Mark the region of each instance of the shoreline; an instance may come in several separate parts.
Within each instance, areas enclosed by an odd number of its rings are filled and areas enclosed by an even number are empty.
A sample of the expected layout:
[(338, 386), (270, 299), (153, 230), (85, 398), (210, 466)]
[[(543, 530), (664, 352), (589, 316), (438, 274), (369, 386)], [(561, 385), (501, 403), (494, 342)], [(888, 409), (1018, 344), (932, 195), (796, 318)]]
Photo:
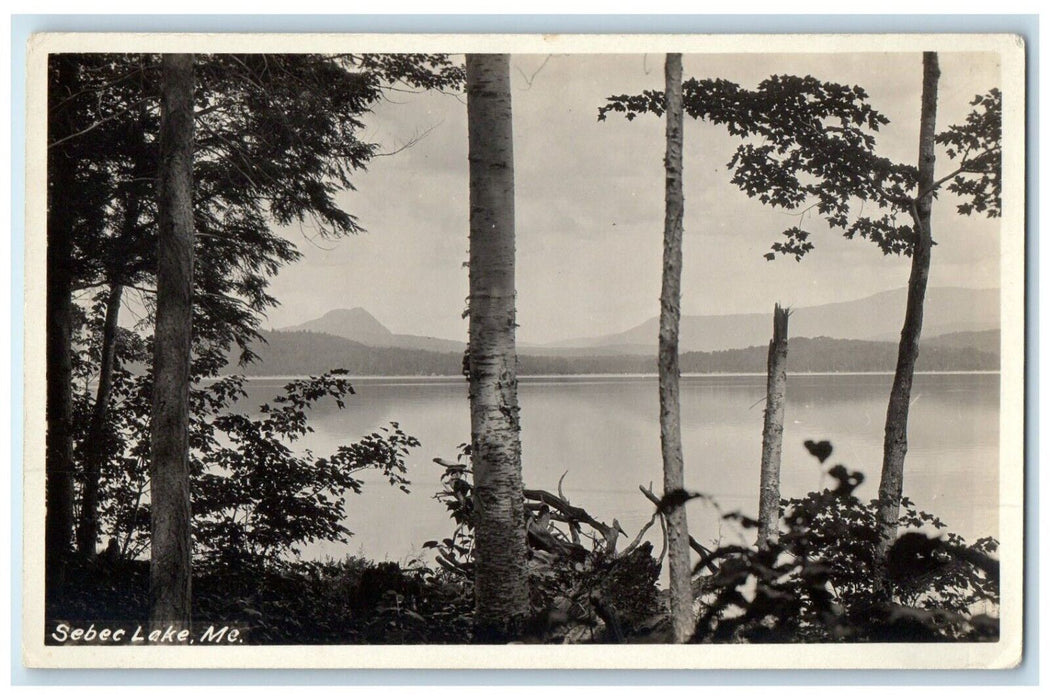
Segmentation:
[[(596, 373), (594, 374), (562, 374), (518, 375), (519, 382), (589, 379), (658, 379), (657, 373)], [(343, 375), (350, 380), (378, 380), (423, 383), (450, 383), (454, 381), (467, 381), (462, 375)], [(833, 376), (894, 376), (894, 371), (837, 371), (815, 372), (788, 372), (788, 376), (806, 377)], [(233, 376), (244, 376), (246, 381), (289, 381), (308, 378), (313, 375), (233, 375), (226, 374), (204, 380), (215, 381)], [(743, 377), (766, 377), (766, 372), (720, 372), (718, 373), (682, 373), (680, 378), (720, 378)], [(999, 375), (1001, 370), (936, 370), (932, 371), (915, 371), (916, 376), (935, 375)]]

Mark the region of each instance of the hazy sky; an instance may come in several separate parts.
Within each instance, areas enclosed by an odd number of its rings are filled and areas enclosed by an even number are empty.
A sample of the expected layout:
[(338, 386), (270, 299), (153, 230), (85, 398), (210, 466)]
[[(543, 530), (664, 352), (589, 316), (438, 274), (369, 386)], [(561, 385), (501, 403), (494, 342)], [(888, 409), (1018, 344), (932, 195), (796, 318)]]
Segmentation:
[[(597, 123), (597, 109), (609, 95), (663, 87), (663, 55), (516, 55), (511, 62), (515, 152), (517, 268), (519, 342), (541, 342), (622, 331), (658, 314), (662, 250), (664, 125), (661, 119), (646, 115), (631, 123), (616, 115)], [(303, 260), (279, 273), (271, 288), (283, 305), (271, 312), (268, 325), (278, 327), (299, 323), (339, 307), (363, 306), (394, 332), (466, 339), (467, 324), (461, 317), (467, 298), (468, 198), (466, 107), (461, 97), (433, 94), (395, 94), (373, 112), (366, 137), (392, 150), (427, 131), (426, 136), (408, 150), (375, 160), (340, 200), (368, 231), (344, 240), (313, 242), (309, 228), (292, 227), (285, 232), (303, 251)], [(762, 259), (782, 230), (799, 222), (799, 215), (764, 207), (729, 184), (726, 166), (736, 144), (721, 129), (686, 118), (683, 313), (700, 314), (770, 311), (775, 300), (797, 307), (850, 299), (907, 285), (908, 259), (883, 256), (872, 243), (846, 240), (809, 218), (802, 224), (814, 233), (815, 248), (803, 261)], [(892, 120), (879, 139), (880, 152), (899, 161), (916, 163), (922, 54), (871, 53), (848, 55), (686, 55), (685, 77), (724, 77), (750, 88), (772, 73), (810, 74), (821, 79), (864, 86), (874, 106)], [(952, 197), (944, 196), (935, 206), (931, 286), (995, 287), (999, 285), (999, 221), (956, 216)], [(942, 53), (938, 129), (964, 120), (972, 96), (1000, 84), (997, 55)], [(949, 162), (940, 152), (937, 173), (948, 173)]]

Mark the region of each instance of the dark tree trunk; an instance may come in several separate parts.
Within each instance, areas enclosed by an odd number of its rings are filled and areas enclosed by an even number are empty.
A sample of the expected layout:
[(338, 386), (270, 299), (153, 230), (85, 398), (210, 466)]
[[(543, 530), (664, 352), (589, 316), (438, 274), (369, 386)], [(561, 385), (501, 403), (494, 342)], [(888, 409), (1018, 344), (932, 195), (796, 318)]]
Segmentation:
[(896, 537), (903, 486), (904, 461), (907, 450), (907, 425), (912, 385), (922, 326), (924, 301), (929, 273), (932, 246), (931, 211), (933, 197), (937, 98), (939, 71), (937, 52), (925, 52), (923, 58), (923, 84), (919, 149), (918, 195), (912, 209), (916, 236), (912, 253), (906, 313), (900, 341), (896, 369), (888, 406), (884, 442), (884, 454), (879, 491), (879, 505), (878, 522), (880, 530), (879, 556), (881, 560)]
[(46, 356), (47, 366), (46, 389), (46, 468), (45, 580), (49, 592), (62, 585), (65, 565), (72, 548), (74, 521), (74, 491), (72, 413), (72, 344), (73, 309), (72, 294), (73, 274), (72, 267), (74, 214), (67, 203), (76, 185), (74, 161), (62, 147), (51, 150), (48, 160), (49, 176), (46, 270)]
[(107, 300), (102, 336), (98, 387), (83, 451), (85, 463), (79, 527), (77, 533), (77, 549), (82, 555), (95, 556), (98, 536), (98, 504), (101, 472), (108, 455), (106, 435), (105, 431), (115, 368), (118, 322), (123, 286), (112, 282)]
[(508, 641), (518, 636), (529, 606), (526, 560), (526, 538), (522, 482), (516, 371), (515, 320), (515, 292), (514, 181), (509, 56), (501, 55), (467, 55), (466, 62), (470, 188), (470, 221), (469, 378), (476, 523), (475, 633), (478, 641)]
[(780, 506), (780, 474), (787, 375), (786, 377), (788, 346), (788, 323), (789, 311), (776, 303), (773, 318), (773, 336), (769, 345), (767, 365), (767, 392), (763, 436), (760, 482), (759, 531), (757, 544), (761, 548), (777, 541), (779, 532)]
[(159, 218), (156, 325), (154, 345), (154, 389), (151, 428), (151, 619), (156, 625), (189, 623), (191, 596), (191, 511), (188, 444), (188, 403), (190, 372), (194, 234), (193, 207), (194, 66), (192, 54), (165, 54), (162, 58), (162, 106), (159, 144), (158, 203)]
[[(660, 422), (664, 494), (684, 490), (684, 469), (681, 436), (679, 388), (680, 372), (678, 350), (680, 311), (684, 199), (682, 174), (683, 124), (681, 54), (667, 54), (665, 64), (666, 101), (665, 214), (658, 368), (659, 372)], [(684, 642), (692, 636), (695, 625), (691, 579), (690, 547), (685, 504), (680, 504), (671, 508), (666, 515), (670, 580), (670, 607), (674, 642)]]

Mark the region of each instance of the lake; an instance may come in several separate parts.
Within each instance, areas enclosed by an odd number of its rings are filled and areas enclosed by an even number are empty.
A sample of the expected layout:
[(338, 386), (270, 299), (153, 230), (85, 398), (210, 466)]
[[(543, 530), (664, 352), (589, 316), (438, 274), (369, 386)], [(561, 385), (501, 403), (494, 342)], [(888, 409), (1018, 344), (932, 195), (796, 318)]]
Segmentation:
[[(526, 487), (556, 491), (559, 478), (565, 471), (564, 496), (606, 523), (618, 518), (630, 541), (653, 513), (651, 505), (638, 490), (639, 483), (662, 490), (656, 376), (561, 376), (520, 378), (523, 470)], [(442, 469), (432, 458), (456, 459), (458, 445), (471, 439), (466, 384), (464, 378), (410, 378), (353, 379), (355, 393), (342, 411), (329, 401), (313, 410), (311, 424), (316, 431), (300, 444), (324, 456), (394, 420), (423, 444), (408, 459), (411, 494), (404, 494), (375, 475), (366, 474), (363, 494), (349, 494), (347, 527), (355, 534), (349, 544), (312, 544), (303, 551), (304, 558), (362, 555), (373, 559), (402, 561), (420, 552), (423, 541), (447, 537), (453, 528), (443, 505), (434, 499)], [(999, 374), (918, 374), (914, 384), (904, 491), (921, 509), (934, 513), (969, 541), (985, 535), (998, 536), (999, 468)], [(795, 497), (832, 484), (823, 472), (837, 462), (865, 473), (866, 479), (856, 494), (865, 500), (877, 496), (886, 402), (893, 376), (886, 374), (789, 375), (781, 476), (783, 497)], [(681, 383), (682, 433), (687, 488), (713, 495), (723, 510), (757, 514), (765, 376), (683, 376)], [(753, 536), (722, 520), (713, 508), (695, 500), (688, 505), (689, 530), (701, 543), (751, 543)], [(268, 401), (288, 379), (256, 378), (245, 384), (249, 394), (240, 410)], [(834, 452), (823, 468), (802, 446), (807, 439), (832, 441)], [(649, 533), (659, 538), (658, 526)]]

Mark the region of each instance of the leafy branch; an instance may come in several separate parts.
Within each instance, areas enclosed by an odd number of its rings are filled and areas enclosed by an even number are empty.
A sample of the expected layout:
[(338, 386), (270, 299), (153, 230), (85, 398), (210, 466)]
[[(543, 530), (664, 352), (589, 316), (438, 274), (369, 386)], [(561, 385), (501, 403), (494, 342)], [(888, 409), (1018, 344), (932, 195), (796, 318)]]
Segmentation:
[[(731, 182), (749, 196), (775, 208), (790, 210), (815, 208), (830, 228), (841, 230), (846, 238), (862, 237), (874, 243), (886, 254), (910, 255), (918, 226), (918, 204), (942, 187), (965, 200), (957, 208), (962, 215), (980, 211), (991, 217), (1000, 215), (1001, 94), (996, 88), (970, 102), (974, 109), (963, 124), (952, 126), (936, 137), (958, 165), (951, 173), (937, 180), (930, 191), (916, 192), (917, 168), (894, 162), (876, 153), (876, 135), (890, 120), (871, 106), (862, 87), (820, 81), (811, 76), (772, 75), (751, 91), (725, 79), (688, 79), (683, 85), (684, 108), (691, 117), (724, 127), (740, 141), (727, 166), (732, 173)], [(662, 115), (665, 106), (662, 90), (647, 90), (638, 95), (611, 95), (597, 113), (601, 122), (611, 113), (621, 114), (630, 121), (642, 114)], [(799, 260), (814, 247), (808, 231), (800, 223), (781, 232), (784, 239), (773, 243), (766, 259), (787, 254)], [(876, 206), (878, 215), (853, 217), (851, 207), (858, 201)], [(898, 221), (903, 214), (911, 223)]]

